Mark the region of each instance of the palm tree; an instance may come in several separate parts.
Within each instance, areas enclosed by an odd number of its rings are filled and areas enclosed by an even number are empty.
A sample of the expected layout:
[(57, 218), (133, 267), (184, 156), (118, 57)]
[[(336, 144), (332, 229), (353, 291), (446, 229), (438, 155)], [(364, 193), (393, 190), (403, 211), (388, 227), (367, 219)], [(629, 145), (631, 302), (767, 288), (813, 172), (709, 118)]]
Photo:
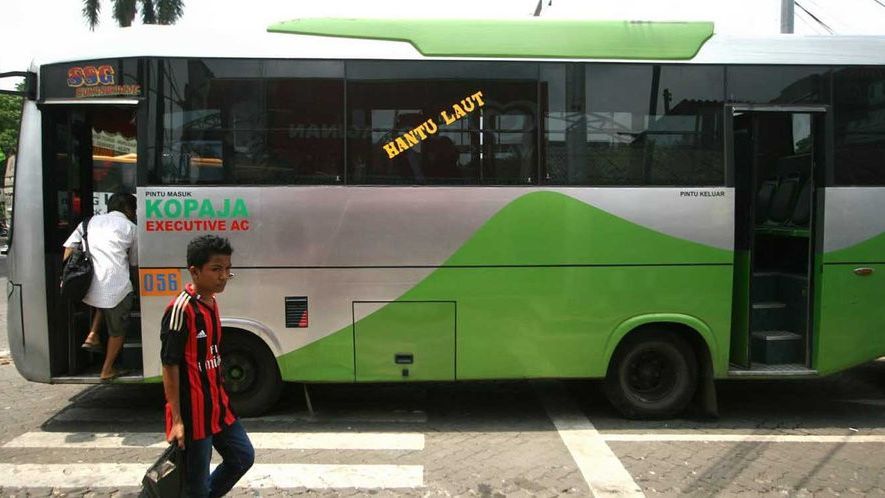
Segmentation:
[[(113, 15), (121, 27), (127, 27), (131, 25), (138, 11), (138, 4), (141, 3), (141, 19), (143, 24), (174, 24), (183, 14), (184, 0), (113, 0)], [(98, 17), (100, 10), (100, 0), (84, 0), (83, 15), (87, 19), (90, 29), (94, 30), (99, 21)]]

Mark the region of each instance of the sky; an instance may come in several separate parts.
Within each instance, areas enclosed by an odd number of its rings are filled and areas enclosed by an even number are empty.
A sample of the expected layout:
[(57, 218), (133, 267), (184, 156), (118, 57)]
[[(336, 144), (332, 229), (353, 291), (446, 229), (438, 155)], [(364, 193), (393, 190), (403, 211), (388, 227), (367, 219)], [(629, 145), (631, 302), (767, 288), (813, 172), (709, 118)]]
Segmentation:
[[(239, 1), (227, 0), (185, 0), (184, 16), (177, 24), (183, 27), (224, 27), (232, 30), (253, 29), (262, 30), (272, 23), (302, 17), (479, 18), (509, 18), (530, 17), (535, 10), (539, 0), (440, 0), (435, 2), (416, 0), (316, 0), (312, 1), (258, 0)], [(590, 19), (714, 21), (716, 32), (745, 35), (763, 35), (779, 33), (781, 0), (543, 0), (541, 16), (549, 18)], [(67, 40), (83, 37), (88, 38), (91, 34), (81, 13), (83, 0), (0, 0), (0, 72), (27, 70), (34, 55), (48, 49), (56, 49)], [(795, 0), (795, 32), (799, 34), (885, 34), (885, 0)], [(102, 13), (97, 32), (117, 29), (111, 17), (111, 0), (101, 0)], [(0, 81), (0, 88), (11, 88), (13, 81)]]

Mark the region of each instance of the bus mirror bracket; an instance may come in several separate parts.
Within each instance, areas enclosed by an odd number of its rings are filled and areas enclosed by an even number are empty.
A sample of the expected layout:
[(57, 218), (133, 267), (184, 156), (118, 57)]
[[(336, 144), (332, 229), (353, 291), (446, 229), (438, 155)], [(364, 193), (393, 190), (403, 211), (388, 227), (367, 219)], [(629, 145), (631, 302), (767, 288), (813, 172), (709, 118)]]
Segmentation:
[(36, 73), (17, 71), (15, 72), (10, 72), (0, 73), (0, 79), (11, 77), (19, 77), (24, 78), (24, 84), (22, 90), (6, 90), (0, 89), (0, 94), (4, 94), (20, 96), (32, 101), (36, 100), (37, 96), (37, 82)]

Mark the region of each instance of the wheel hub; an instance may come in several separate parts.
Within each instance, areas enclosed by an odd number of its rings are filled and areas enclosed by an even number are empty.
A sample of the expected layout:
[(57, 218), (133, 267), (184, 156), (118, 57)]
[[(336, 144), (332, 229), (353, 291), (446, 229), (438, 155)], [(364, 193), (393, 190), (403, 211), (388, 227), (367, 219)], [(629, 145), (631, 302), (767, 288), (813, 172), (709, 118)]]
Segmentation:
[(223, 367), (224, 380), (226, 389), (232, 394), (242, 393), (252, 388), (257, 376), (257, 368), (253, 361), (246, 355), (235, 352), (231, 352), (224, 358)]
[(636, 393), (653, 400), (661, 399), (671, 392), (676, 383), (676, 377), (675, 370), (667, 357), (655, 351), (647, 351), (636, 355), (628, 367), (627, 378), (630, 388)]

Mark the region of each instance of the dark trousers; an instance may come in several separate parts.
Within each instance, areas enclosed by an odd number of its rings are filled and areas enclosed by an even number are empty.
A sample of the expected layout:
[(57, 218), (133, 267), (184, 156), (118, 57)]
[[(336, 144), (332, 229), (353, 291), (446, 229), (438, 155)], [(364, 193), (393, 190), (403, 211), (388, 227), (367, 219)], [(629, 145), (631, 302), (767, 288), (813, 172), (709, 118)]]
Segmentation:
[[(184, 452), (186, 461), (186, 496), (199, 498), (208, 497), (220, 497), (227, 493), (248, 470), (254, 462), (254, 450), (246, 432), (238, 420), (219, 433), (196, 441), (188, 441)], [(224, 460), (210, 475), (209, 471), (213, 446)]]

